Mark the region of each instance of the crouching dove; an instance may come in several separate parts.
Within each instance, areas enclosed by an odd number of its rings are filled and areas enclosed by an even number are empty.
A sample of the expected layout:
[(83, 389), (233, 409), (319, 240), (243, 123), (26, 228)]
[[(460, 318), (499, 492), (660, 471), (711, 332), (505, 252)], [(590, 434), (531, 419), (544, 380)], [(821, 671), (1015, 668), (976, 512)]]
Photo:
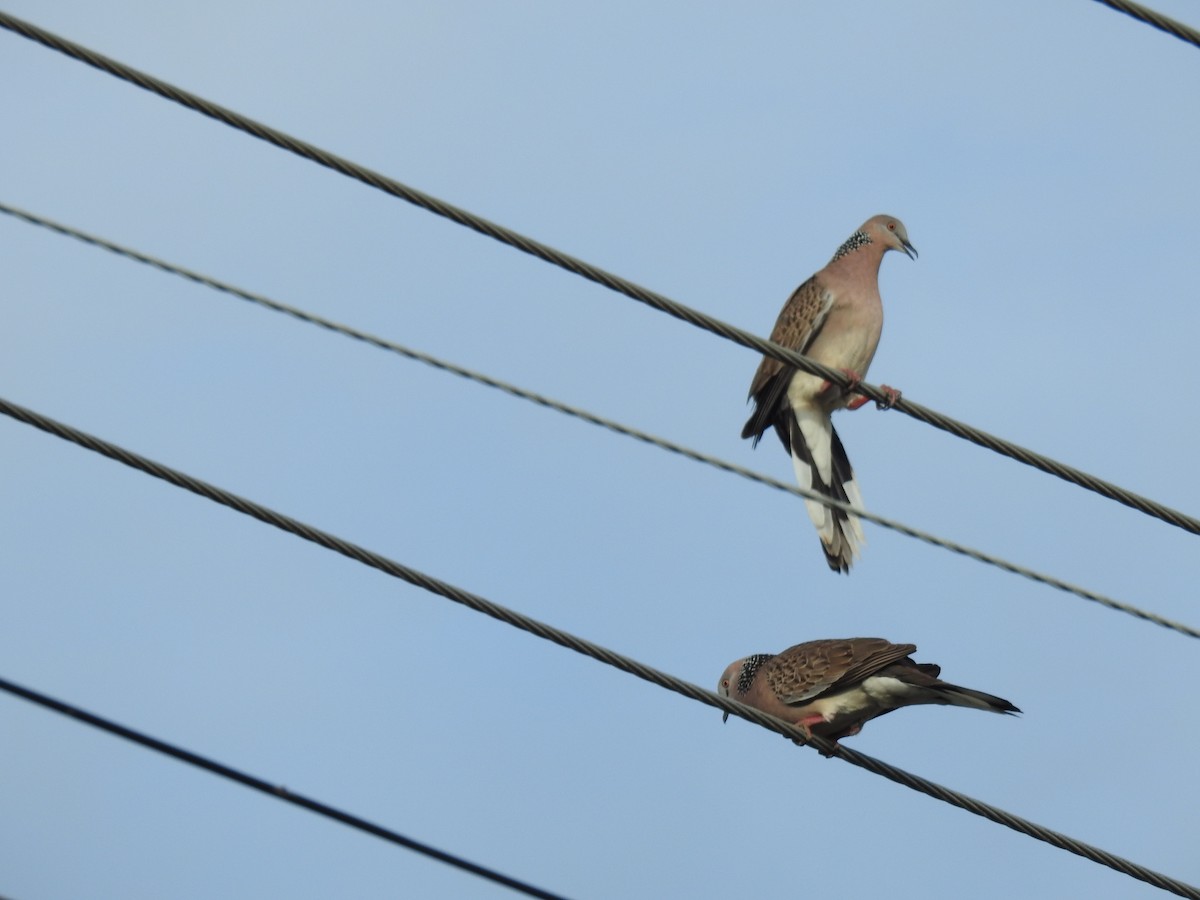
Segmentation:
[[(849, 460), (829, 417), (836, 408), (858, 409), (868, 399), (852, 389), (866, 374), (880, 339), (883, 317), (877, 278), (883, 254), (896, 249), (915, 259), (916, 251), (908, 239), (904, 225), (894, 217), (879, 214), (866, 222), (840, 246), (828, 264), (796, 289), (785, 304), (771, 334), (771, 341), (803, 354), (831, 368), (842, 370), (853, 383), (847, 389), (764, 356), (754, 377), (749, 394), (756, 407), (743, 429), (742, 438), (752, 438), (755, 446), (767, 429), (773, 427), (792, 459), (799, 486), (861, 508), (862, 503)], [(832, 570), (846, 573), (865, 540), (859, 520), (853, 516), (807, 499), (806, 508), (820, 536), (828, 564)], [(884, 386), (894, 404), (900, 393)]]
[(801, 643), (778, 654), (757, 654), (735, 661), (722, 673), (717, 692), (796, 725), (802, 731), (834, 741), (857, 734), (866, 721), (905, 706), (924, 704), (954, 705), (1006, 714), (1020, 713), (1019, 709), (1002, 698), (939, 680), (940, 666), (915, 662), (908, 656), (917, 650), (914, 644), (892, 644), (881, 638), (828, 639)]

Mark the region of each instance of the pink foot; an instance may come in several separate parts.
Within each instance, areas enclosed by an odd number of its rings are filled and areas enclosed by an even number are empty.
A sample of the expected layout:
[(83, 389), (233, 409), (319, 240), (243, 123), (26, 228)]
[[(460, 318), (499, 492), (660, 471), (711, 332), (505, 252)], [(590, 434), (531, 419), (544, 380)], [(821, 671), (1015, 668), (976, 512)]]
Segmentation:
[(853, 411), (858, 409), (867, 403), (869, 399), (866, 395), (858, 394), (846, 405), (846, 409)]
[[(877, 409), (882, 410), (887, 410), (892, 408), (901, 397), (901, 391), (884, 384), (879, 386), (887, 396), (886, 401), (876, 401)], [(862, 402), (866, 402), (865, 396)]]

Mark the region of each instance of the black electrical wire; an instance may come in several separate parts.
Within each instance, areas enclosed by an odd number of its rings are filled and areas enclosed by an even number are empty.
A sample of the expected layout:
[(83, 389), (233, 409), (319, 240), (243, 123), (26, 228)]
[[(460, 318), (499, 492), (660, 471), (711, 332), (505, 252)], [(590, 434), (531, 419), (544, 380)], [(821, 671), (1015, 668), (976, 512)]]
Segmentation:
[(497, 604), (338, 537), (28, 409), (0, 398), (1, 413), (290, 533), (452, 601), (702, 703), (729, 712), (800, 743), (808, 743), (823, 754), (836, 757), (912, 789), (1182, 897), (1200, 900), (1200, 889), (1037, 824), (836, 743), (806, 734), (796, 727), (729, 698), (723, 697), (601, 646)]
[(1200, 47), (1200, 32), (1174, 19), (1139, 4), (1125, 0), (1095, 0), (1100, 3), (1159, 29), (1195, 46)]
[(293, 791), (281, 785), (276, 785), (193, 752), (127, 727), (78, 707), (0, 677), (0, 690), (64, 715), (157, 752), (341, 823), (526, 895), (551, 900), (562, 900), (562, 896), (547, 891), (418, 841)]

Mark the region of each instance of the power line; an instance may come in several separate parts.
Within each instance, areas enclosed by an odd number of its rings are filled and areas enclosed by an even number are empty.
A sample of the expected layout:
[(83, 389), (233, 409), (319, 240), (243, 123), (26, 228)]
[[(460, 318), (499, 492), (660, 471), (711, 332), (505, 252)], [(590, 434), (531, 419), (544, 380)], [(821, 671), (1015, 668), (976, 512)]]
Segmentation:
[(459, 604), (699, 702), (729, 712), (800, 743), (808, 743), (827, 756), (834, 756), (912, 789), (1182, 897), (1200, 900), (1200, 889), (1054, 831), (823, 738), (807, 736), (795, 726), (733, 700), (721, 696), (584, 639), (497, 604), (283, 514), (0, 398), (1, 413), (225, 506)]
[[(705, 330), (844, 387), (850, 386), (845, 374), (606, 271), (374, 171), (263, 124), (1, 11), (0, 26), (91, 66), (267, 142), (455, 222)], [(1200, 536), (1200, 520), (1058, 461), (988, 433), (904, 398), (894, 401), (878, 387), (864, 382), (855, 390), (927, 424), (1089, 490)]]
[(1195, 46), (1200, 47), (1200, 32), (1176, 20), (1166, 16), (1156, 11), (1127, 0), (1095, 0), (1100, 3), (1159, 29)]
[(544, 890), (433, 847), (295, 792), (282, 785), (276, 785), (180, 747), (176, 746), (0, 677), (0, 690), (19, 697), (160, 753), (349, 826), (529, 896), (554, 900), (563, 900), (562, 896)]
[(795, 486), (547, 397), (278, 301), (243, 289), (21, 209), (0, 202), (0, 212), (218, 291), (343, 335), (531, 402), (754, 482), (835, 508), (852, 511), (855, 515), (889, 529), (981, 562), (1194, 638), (1200, 638), (1200, 630), (1017, 564), (850, 505), (816, 492)]

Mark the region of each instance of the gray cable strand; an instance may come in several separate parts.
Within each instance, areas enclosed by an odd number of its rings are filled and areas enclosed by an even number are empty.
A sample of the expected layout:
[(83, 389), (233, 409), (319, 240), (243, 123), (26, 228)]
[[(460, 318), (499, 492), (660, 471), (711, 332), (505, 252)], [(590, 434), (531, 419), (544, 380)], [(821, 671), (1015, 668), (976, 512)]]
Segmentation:
[(57, 699), (4, 679), (0, 678), (0, 690), (170, 757), (364, 832), (529, 896), (553, 900), (563, 900), (562, 896), (549, 892), (433, 847), (293, 791), (282, 785), (276, 785), (180, 747), (168, 743)]
[(810, 744), (824, 755), (836, 757), (902, 785), (1162, 889), (1193, 900), (1200, 900), (1200, 889), (1044, 827), (866, 755), (819, 737), (809, 736), (795, 726), (736, 701), (721, 696), (601, 646), (494, 603), (355, 544), (35, 412), (0, 398), (0, 413), (184, 489), (459, 604), (689, 698), (740, 717), (799, 743)]
[[(455, 222), (705, 330), (846, 388), (850, 382), (845, 374), (606, 271), (287, 134), (269, 127), (1, 11), (0, 26), (151, 92), (302, 157)], [(927, 424), (1089, 490), (1195, 534), (1200, 534), (1200, 520), (1099, 478), (902, 398), (894, 401), (878, 387), (864, 382), (854, 390)]]
[(71, 227), (0, 202), (0, 212), (220, 292), (224, 293), (469, 380), (712, 467), (796, 496), (846, 511), (884, 527), (953, 552), (1194, 638), (1200, 638), (1200, 630), (983, 552), (911, 527), (897, 521), (856, 508), (828, 496), (792, 485), (583, 410), (320, 316), (240, 288)]
[(1200, 32), (1176, 20), (1156, 11), (1127, 0), (1095, 0), (1100, 3), (1161, 30), (1195, 46), (1200, 47)]

